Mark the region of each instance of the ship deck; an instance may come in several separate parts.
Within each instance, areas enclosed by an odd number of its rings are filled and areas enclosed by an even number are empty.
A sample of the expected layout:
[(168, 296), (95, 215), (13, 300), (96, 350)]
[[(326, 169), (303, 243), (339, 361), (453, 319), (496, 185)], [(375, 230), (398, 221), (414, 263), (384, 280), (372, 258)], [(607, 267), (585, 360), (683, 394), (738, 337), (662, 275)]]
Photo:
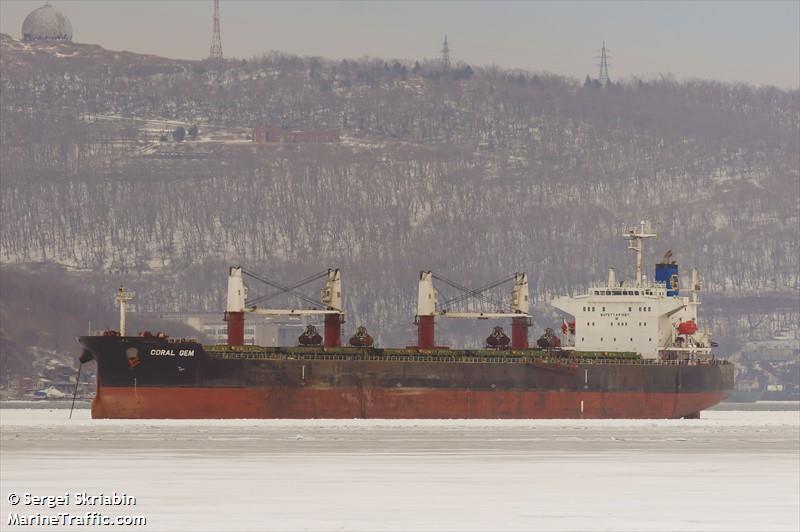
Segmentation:
[(203, 347), (210, 358), (232, 360), (297, 360), (320, 361), (373, 361), (377, 362), (392, 361), (398, 362), (516, 364), (546, 364), (567, 365), (588, 364), (667, 365), (728, 364), (725, 360), (696, 360), (662, 361), (642, 358), (639, 354), (632, 352), (617, 352), (613, 353), (533, 350), (502, 350), (482, 349), (476, 350), (437, 348), (433, 349), (344, 347), (331, 348), (315, 347), (272, 347), (250, 346), (207, 345)]

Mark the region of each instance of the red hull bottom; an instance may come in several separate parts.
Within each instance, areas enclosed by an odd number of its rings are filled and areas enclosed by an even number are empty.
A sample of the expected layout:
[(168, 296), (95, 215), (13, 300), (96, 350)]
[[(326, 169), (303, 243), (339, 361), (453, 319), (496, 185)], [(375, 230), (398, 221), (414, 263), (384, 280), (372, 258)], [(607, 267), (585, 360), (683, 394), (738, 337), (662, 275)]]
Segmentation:
[(598, 418), (643, 419), (698, 417), (701, 411), (725, 399), (726, 393), (647, 393), (643, 392), (489, 391), (419, 389), (277, 388), (217, 388), (109, 387), (101, 386), (92, 404), (92, 418), (212, 419), (231, 418), (292, 419), (339, 418), (412, 419), (416, 418), (457, 419), (475, 418), (480, 419)]

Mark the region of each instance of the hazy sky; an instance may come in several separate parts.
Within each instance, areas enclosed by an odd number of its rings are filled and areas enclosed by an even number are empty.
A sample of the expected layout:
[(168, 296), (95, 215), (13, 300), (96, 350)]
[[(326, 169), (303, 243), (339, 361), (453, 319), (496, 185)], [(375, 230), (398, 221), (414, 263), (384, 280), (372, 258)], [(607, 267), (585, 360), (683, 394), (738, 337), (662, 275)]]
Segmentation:
[[(610, 72), (612, 79), (673, 73), (676, 77), (745, 81), (753, 84), (800, 88), (800, 0), (773, 1), (567, 2), (341, 2), (282, 2), (221, 0), (222, 40), (225, 57), (248, 58), (273, 49), (293, 54), (343, 58), (374, 57), (416, 59), (438, 56), (443, 35), (448, 34), (453, 60), (553, 72), (579, 78), (597, 75), (596, 57), (604, 39), (611, 52)], [(193, 59), (207, 56), (211, 38), (213, 0), (122, 0), (50, 1), (71, 19), (76, 40), (115, 49)], [(25, 15), (43, 1), (0, 0), (0, 31), (18, 38)]]

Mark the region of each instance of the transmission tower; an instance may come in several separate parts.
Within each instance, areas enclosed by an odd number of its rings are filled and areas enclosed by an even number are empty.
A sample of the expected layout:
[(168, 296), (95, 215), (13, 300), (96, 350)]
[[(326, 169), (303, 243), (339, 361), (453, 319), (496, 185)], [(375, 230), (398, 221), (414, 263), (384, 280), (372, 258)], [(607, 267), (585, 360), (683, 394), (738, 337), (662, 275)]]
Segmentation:
[(223, 56), (221, 40), (219, 6), (219, 0), (214, 0), (214, 7), (213, 30), (212, 40), (209, 58), (213, 60), (222, 60)]
[(607, 50), (605, 44), (604, 40), (601, 51), (599, 67), (599, 73), (598, 80), (602, 85), (606, 85), (609, 81), (608, 64), (608, 60), (612, 57), (607, 53), (611, 50)]
[(450, 49), (448, 43), (447, 36), (445, 33), (442, 51), (442, 68), (444, 72), (449, 71), (450, 67)]

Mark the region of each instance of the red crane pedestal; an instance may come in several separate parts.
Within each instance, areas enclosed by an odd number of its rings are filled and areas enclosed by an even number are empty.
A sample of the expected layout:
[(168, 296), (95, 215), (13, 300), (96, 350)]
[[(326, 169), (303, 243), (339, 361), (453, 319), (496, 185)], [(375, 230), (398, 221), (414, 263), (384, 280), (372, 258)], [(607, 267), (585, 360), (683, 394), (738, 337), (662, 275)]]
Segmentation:
[(418, 330), (418, 342), (417, 347), (421, 349), (430, 349), (434, 348), (435, 339), (434, 316), (417, 316)]
[(342, 323), (341, 318), (341, 314), (326, 314), (324, 320), (324, 338), (323, 343), (324, 347), (341, 347), (341, 327)]
[(244, 312), (225, 312), (225, 320), (227, 323), (227, 342), (229, 346), (239, 346), (244, 345)]
[(528, 339), (528, 332), (529, 322), (527, 317), (514, 317), (512, 320), (512, 335), (511, 348), (514, 350), (524, 350), (529, 348)]

